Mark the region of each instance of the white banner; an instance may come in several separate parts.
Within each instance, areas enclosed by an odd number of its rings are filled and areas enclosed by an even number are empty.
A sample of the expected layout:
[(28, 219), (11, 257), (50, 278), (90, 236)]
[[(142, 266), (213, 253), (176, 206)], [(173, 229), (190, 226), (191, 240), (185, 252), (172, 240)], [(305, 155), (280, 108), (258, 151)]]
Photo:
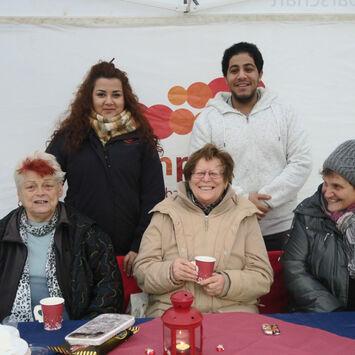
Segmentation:
[(313, 193), (321, 180), (319, 172), (323, 161), (336, 146), (347, 139), (355, 137), (355, 102), (354, 98), (355, 58), (355, 21), (234, 21), (201, 23), (189, 17), (190, 24), (150, 26), (139, 25), (126, 26), (101, 24), (97, 25), (43, 24), (0, 24), (1, 111), (0, 152), (1, 157), (0, 186), (0, 218), (17, 206), (17, 197), (12, 175), (17, 160), (25, 154), (36, 149), (43, 150), (58, 120), (68, 107), (78, 86), (89, 68), (100, 60), (111, 60), (114, 56), (116, 65), (128, 73), (131, 84), (140, 100), (147, 108), (147, 113), (164, 147), (163, 166), (168, 195), (175, 190), (176, 182), (181, 179), (183, 164), (186, 159), (189, 136), (194, 119), (202, 109), (207, 99), (223, 86), (223, 81), (220, 62), (225, 49), (238, 41), (254, 42), (262, 52), (265, 61), (263, 82), (290, 102), (297, 110), (309, 134), (313, 152), (313, 172), (300, 194), (301, 199)]

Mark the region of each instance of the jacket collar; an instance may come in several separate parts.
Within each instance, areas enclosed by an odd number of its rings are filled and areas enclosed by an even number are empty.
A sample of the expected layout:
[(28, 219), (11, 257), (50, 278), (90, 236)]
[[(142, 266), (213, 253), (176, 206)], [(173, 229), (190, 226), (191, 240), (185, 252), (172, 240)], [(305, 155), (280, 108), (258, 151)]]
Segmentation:
[[(19, 233), (19, 222), (21, 215), (24, 210), (22, 206), (14, 210), (8, 222), (2, 241), (11, 242), (23, 243), (22, 239)], [(59, 201), (57, 206), (59, 215), (56, 228), (63, 224), (71, 224), (71, 223), (67, 215), (67, 213), (63, 203)]]
[(59, 218), (58, 217), (57, 227), (62, 224), (65, 224), (70, 225), (71, 223), (68, 217), (66, 209), (64, 203), (59, 201), (57, 206), (58, 210)]
[(318, 187), (316, 192), (311, 196), (307, 198), (298, 205), (294, 211), (294, 212), (299, 214), (312, 216), (315, 217), (328, 218), (322, 210), (320, 200), (322, 192), (321, 192), (323, 183), (322, 185), (321, 183)]
[[(245, 116), (226, 102), (231, 98), (231, 92), (219, 92), (216, 96), (208, 101), (206, 107), (213, 107), (218, 110), (221, 114), (232, 113), (238, 113)], [(249, 115), (249, 116), (257, 113), (266, 109), (270, 107), (272, 102), (277, 98), (277, 94), (268, 89), (260, 87), (257, 90), (260, 97), (254, 106), (252, 110)]]
[[(209, 216), (215, 215), (219, 215), (224, 213), (233, 206), (238, 206), (245, 216), (250, 216), (258, 212), (257, 208), (249, 201), (242, 197), (237, 196), (235, 192), (229, 184), (227, 192), (225, 196), (221, 202), (212, 210)], [(155, 206), (150, 212), (154, 212), (159, 211), (159, 212), (168, 214), (171, 210), (171, 201), (180, 199), (188, 211), (189, 210), (193, 210), (203, 215), (204, 215), (203, 211), (192, 202), (187, 196), (186, 188), (184, 182), (179, 182), (177, 186), (177, 192), (172, 195), (171, 197), (167, 198)]]
[(13, 211), (13, 212), (6, 226), (5, 232), (2, 241), (11, 242), (23, 243), (22, 239), (19, 233), (18, 227), (19, 221), (21, 214), (24, 209), (23, 207), (20, 207)]
[[(320, 200), (322, 192), (322, 184), (320, 184), (316, 192), (310, 197), (301, 202), (297, 207), (294, 212), (299, 214), (316, 218), (325, 220), (327, 227), (331, 230), (336, 234), (341, 234), (335, 223), (325, 214), (321, 208), (321, 204)], [(320, 224), (317, 224), (312, 227), (315, 228)], [(320, 231), (324, 231), (322, 228)]]

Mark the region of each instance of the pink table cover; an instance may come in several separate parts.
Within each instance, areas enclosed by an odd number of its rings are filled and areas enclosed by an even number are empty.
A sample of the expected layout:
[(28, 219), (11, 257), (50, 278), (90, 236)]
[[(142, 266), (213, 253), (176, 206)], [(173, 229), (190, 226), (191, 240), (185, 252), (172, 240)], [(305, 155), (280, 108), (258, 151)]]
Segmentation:
[[(203, 325), (203, 355), (217, 354), (226, 355), (240, 354), (251, 355), (274, 355), (278, 354), (291, 355), (329, 354), (334, 355), (346, 355), (355, 354), (355, 340), (343, 337), (321, 330), (305, 326), (298, 325), (264, 316), (250, 313), (236, 312), (232, 313), (204, 314)], [(109, 353), (109, 355), (127, 354), (134, 355), (144, 354), (145, 348), (151, 348), (155, 350), (155, 355), (163, 355), (162, 336), (162, 320), (158, 318), (149, 322), (139, 325), (140, 329), (138, 333), (132, 336), (128, 341)], [(265, 335), (262, 330), (262, 323), (278, 324), (281, 335)], [(224, 352), (217, 352), (216, 346), (223, 343)]]

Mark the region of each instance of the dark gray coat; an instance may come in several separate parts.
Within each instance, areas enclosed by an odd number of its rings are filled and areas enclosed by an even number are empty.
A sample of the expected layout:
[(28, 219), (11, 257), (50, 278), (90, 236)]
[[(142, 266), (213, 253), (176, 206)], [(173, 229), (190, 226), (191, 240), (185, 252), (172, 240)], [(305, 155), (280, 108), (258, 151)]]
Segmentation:
[(291, 296), (289, 307), (289, 312), (330, 312), (342, 307), (347, 307), (349, 277), (347, 266), (347, 259), (344, 249), (343, 236), (336, 227), (335, 223), (321, 210), (320, 204), (321, 184), (316, 193), (302, 202), (296, 209), (290, 239), (287, 244), (282, 259), (284, 270), (284, 283)]

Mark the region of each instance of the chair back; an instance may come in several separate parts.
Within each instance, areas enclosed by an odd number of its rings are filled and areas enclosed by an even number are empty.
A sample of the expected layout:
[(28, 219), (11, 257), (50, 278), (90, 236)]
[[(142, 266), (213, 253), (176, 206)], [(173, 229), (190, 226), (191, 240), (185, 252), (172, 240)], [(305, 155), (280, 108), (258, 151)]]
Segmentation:
[(125, 314), (130, 299), (130, 295), (133, 294), (142, 292), (140, 288), (138, 286), (136, 280), (132, 277), (127, 277), (123, 270), (123, 262), (124, 256), (116, 256), (116, 257), (120, 271), (123, 283), (124, 293), (123, 311)]
[(268, 254), (271, 266), (272, 266), (274, 274), (274, 281), (270, 289), (269, 293), (261, 297), (260, 300), (259, 312), (265, 314), (279, 313), (283, 313), (287, 306), (290, 297), (287, 291), (284, 286), (283, 275), (283, 267), (280, 258), (282, 251), (269, 251)]

